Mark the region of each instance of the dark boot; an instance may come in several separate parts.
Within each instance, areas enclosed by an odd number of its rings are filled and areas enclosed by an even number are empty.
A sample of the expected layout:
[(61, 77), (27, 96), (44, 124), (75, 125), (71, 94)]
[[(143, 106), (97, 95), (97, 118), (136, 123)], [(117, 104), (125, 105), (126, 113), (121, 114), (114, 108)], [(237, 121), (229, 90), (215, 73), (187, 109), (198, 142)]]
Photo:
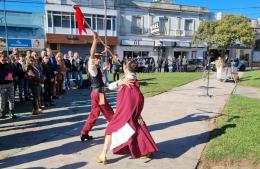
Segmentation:
[(16, 119), (17, 117), (15, 114), (14, 110), (9, 110), (9, 117), (13, 118), (11, 119)]
[(89, 136), (87, 133), (87, 135), (81, 134), (81, 137), (80, 138), (83, 143), (85, 140), (89, 140), (93, 139), (93, 136)]

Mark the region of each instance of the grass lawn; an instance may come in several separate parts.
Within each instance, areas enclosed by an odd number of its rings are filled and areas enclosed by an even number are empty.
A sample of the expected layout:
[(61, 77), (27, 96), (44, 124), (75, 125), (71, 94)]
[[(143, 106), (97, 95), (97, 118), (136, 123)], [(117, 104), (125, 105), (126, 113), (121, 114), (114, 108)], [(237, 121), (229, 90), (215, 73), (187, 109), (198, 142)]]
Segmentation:
[[(202, 78), (202, 73), (200, 72), (191, 72), (187, 73), (143, 73), (137, 74), (139, 81), (140, 81), (141, 89), (145, 97), (148, 97), (156, 95), (167, 91), (171, 89), (188, 83), (198, 79)], [(113, 79), (111, 74), (110, 73), (109, 80)], [(120, 73), (120, 77), (124, 76)], [(86, 79), (86, 75), (84, 75), (84, 79)]]
[(137, 74), (138, 78), (140, 82), (141, 90), (146, 98), (147, 97), (148, 97), (160, 94), (161, 93), (165, 92), (171, 89), (188, 83), (201, 78), (202, 77), (202, 73), (196, 72), (197, 73), (194, 72), (190, 73), (149, 73)]
[(246, 72), (245, 73), (241, 79), (240, 80), (240, 84), (244, 86), (247, 86), (256, 87), (260, 88), (260, 70), (256, 71), (252, 71)]
[(203, 155), (203, 159), (208, 163), (213, 163), (226, 165), (235, 163), (242, 164), (260, 165), (260, 104), (260, 100), (236, 95), (232, 95), (224, 111), (224, 116), (221, 117), (218, 124), (217, 129), (214, 129), (211, 136), (211, 140), (206, 150)]

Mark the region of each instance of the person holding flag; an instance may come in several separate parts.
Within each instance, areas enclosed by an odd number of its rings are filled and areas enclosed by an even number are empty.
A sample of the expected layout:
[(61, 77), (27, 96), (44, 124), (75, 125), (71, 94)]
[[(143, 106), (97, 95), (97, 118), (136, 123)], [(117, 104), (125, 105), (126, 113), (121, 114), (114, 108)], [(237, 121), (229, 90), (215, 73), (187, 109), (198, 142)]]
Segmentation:
[[(99, 63), (102, 56), (107, 52), (109, 52), (113, 57), (113, 55), (108, 46), (98, 37), (97, 33), (93, 31), (93, 30), (87, 22), (85, 22), (83, 13), (78, 5), (75, 5), (74, 8), (76, 12), (76, 18), (78, 25), (79, 33), (82, 34), (82, 31), (86, 33), (86, 31), (85, 24), (86, 24), (93, 34), (93, 41), (92, 46), (90, 52), (90, 56), (88, 62), (88, 76), (90, 80), (91, 84), (92, 91), (91, 94), (91, 111), (81, 131), (81, 138), (80, 136), (81, 141), (90, 140), (88, 139), (93, 139), (93, 137), (89, 135), (89, 133), (99, 116), (101, 112), (108, 121), (110, 121), (111, 120), (114, 113), (113, 109), (111, 107), (108, 103), (105, 97), (105, 83), (103, 82), (101, 69)], [(105, 50), (101, 53), (96, 53), (96, 50), (98, 41), (100, 41), (105, 48)]]
[(90, 57), (88, 63), (88, 74), (91, 84), (92, 91), (91, 94), (91, 112), (88, 117), (81, 131), (81, 140), (85, 142), (85, 139), (92, 139), (93, 137), (88, 134), (90, 130), (91, 130), (97, 119), (100, 113), (101, 112), (108, 121), (110, 121), (114, 113), (113, 109), (111, 107), (106, 100), (105, 95), (105, 83), (103, 82), (101, 69), (99, 65), (100, 58), (101, 58), (106, 51), (107, 51), (108, 47), (106, 47), (104, 52), (100, 53), (96, 53), (97, 39), (98, 35), (95, 32), (93, 36), (93, 41), (90, 53)]

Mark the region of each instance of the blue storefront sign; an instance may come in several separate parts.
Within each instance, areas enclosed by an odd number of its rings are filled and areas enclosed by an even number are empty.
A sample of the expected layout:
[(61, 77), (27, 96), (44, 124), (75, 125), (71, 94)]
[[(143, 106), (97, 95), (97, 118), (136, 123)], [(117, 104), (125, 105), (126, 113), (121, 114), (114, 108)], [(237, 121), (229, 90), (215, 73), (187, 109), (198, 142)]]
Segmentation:
[(30, 48), (32, 47), (32, 43), (31, 39), (8, 39), (8, 45), (9, 47), (22, 48)]

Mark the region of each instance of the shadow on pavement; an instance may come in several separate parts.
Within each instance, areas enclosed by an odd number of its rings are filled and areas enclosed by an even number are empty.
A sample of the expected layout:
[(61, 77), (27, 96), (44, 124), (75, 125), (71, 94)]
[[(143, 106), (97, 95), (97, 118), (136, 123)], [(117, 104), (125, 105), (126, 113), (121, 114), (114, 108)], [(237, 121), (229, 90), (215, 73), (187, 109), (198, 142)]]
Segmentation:
[(206, 115), (194, 114), (190, 114), (192, 115), (188, 115), (184, 117), (183, 118), (168, 122), (163, 123), (159, 123), (148, 126), (150, 132), (151, 131), (162, 130), (172, 126), (174, 126), (182, 124), (191, 122), (207, 120), (211, 118), (210, 117)]
[(171, 158), (177, 158), (185, 153), (193, 147), (194, 147), (201, 144), (209, 142), (209, 141), (218, 137), (226, 133), (226, 130), (231, 128), (235, 128), (237, 126), (234, 124), (229, 124), (219, 128), (213, 129), (212, 131), (206, 132), (196, 135), (170, 140), (159, 143), (158, 144), (160, 150), (159, 152), (154, 154), (154, 159)]
[[(57, 106), (51, 107), (50, 112), (47, 112), (40, 115), (34, 116), (29, 113), (23, 114), (16, 121), (10, 120), (1, 120), (0, 132), (1, 134), (0, 148), (0, 152), (1, 158), (5, 158), (7, 156), (11, 156), (15, 153), (19, 152), (21, 149), (39, 144), (45, 142), (60, 140), (65, 138), (57, 137), (60, 135), (65, 134), (67, 138), (70, 137), (80, 135), (80, 131), (84, 123), (88, 116), (88, 112), (90, 112), (91, 108), (90, 98), (88, 90), (73, 90), (62, 98), (57, 100)], [(104, 127), (96, 127), (103, 124), (107, 122), (103, 118), (99, 118), (91, 131), (98, 130), (103, 130)], [(115, 102), (115, 93), (109, 91), (108, 96), (108, 102), (110, 103)], [(12, 157), (5, 159), (7, 160), (14, 157)], [(4, 160), (2, 160), (0, 164), (2, 164)], [(115, 106), (112, 103), (111, 106)]]
[[(16, 156), (11, 157), (6, 160), (0, 160), (0, 168), (12, 167), (23, 164), (44, 159), (45, 159), (59, 155), (69, 155), (80, 152), (81, 151), (88, 148), (96, 145), (101, 144), (104, 142), (103, 137), (100, 137), (93, 140), (87, 144), (83, 144), (82, 142), (78, 141), (72, 142), (56, 147), (30, 153)], [(67, 167), (68, 168), (74, 166), (82, 166), (82, 163), (78, 164), (71, 164), (71, 166), (63, 166), (63, 168)]]

